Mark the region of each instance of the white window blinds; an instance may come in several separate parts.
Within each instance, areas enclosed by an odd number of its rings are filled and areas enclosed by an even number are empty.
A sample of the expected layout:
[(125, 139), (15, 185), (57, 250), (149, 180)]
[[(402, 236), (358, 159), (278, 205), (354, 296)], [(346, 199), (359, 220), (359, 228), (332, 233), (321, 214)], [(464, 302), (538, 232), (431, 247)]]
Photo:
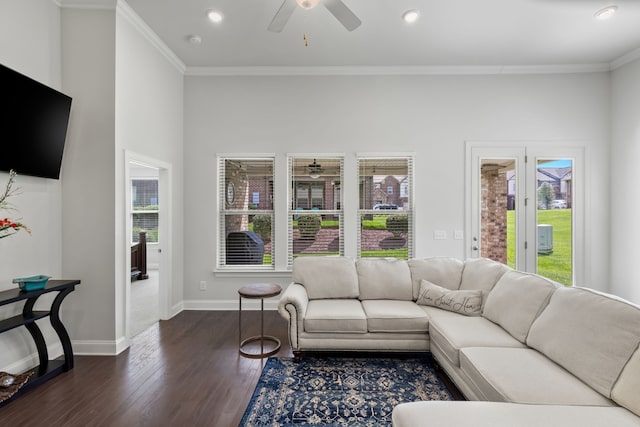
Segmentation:
[(358, 257), (394, 257), (402, 259), (408, 259), (413, 257), (413, 228), (414, 220), (412, 194), (413, 180), (413, 156), (402, 156), (400, 157), (358, 157), (359, 201), (359, 214), (360, 226), (358, 244)]
[(273, 269), (274, 217), (273, 201), (274, 158), (258, 158), (218, 157), (218, 177), (219, 233), (218, 268)]
[(312, 255), (318, 256), (327, 255), (344, 255), (343, 230), (342, 185), (343, 179), (344, 159), (339, 157), (288, 156), (288, 163), (290, 188), (289, 194), (288, 230), (289, 240), (288, 265), (291, 266), (294, 258), (299, 256)]

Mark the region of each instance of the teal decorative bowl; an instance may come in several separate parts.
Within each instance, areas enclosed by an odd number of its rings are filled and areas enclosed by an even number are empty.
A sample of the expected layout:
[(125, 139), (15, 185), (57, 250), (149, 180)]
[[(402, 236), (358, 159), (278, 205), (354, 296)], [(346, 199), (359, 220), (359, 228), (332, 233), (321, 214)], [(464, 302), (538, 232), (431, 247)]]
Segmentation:
[(49, 276), (39, 275), (30, 277), (23, 278), (19, 278), (13, 279), (13, 283), (18, 283), (20, 289), (24, 291), (33, 291), (43, 289), (45, 288), (49, 280)]

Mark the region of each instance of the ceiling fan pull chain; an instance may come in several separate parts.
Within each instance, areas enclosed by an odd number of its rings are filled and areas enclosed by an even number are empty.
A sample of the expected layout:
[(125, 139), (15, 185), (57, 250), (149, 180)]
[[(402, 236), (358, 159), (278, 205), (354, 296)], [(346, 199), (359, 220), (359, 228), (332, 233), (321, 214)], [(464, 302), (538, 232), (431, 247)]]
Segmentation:
[(304, 39), (304, 43), (305, 47), (308, 47), (309, 45), (309, 41), (305, 32), (303, 38)]

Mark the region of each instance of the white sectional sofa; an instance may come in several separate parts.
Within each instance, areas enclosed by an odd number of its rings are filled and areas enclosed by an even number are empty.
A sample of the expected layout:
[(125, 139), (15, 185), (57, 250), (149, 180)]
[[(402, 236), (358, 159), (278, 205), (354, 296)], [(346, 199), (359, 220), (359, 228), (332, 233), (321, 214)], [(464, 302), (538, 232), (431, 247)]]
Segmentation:
[(344, 257), (303, 257), (294, 261), (293, 280), (280, 299), (278, 310), (289, 322), (289, 339), (296, 358), (306, 351), (429, 351), (468, 400), (476, 402), (417, 402), (398, 405), (393, 412), (394, 426), (517, 426), (521, 425), (640, 426), (640, 307), (615, 297), (584, 288), (568, 288), (537, 275), (512, 270), (502, 264), (485, 259), (460, 260), (442, 257), (404, 261), (387, 259), (352, 259)]

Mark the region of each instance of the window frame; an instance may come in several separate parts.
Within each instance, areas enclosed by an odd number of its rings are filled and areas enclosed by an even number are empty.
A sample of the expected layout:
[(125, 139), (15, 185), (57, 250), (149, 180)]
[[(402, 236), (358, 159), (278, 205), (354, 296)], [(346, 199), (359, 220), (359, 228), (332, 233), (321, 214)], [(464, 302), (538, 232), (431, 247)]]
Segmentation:
[[(287, 250), (287, 262), (286, 267), (288, 271), (292, 269), (293, 261), (296, 256), (294, 253), (294, 226), (293, 222), (295, 217), (300, 215), (300, 212), (312, 212), (321, 216), (332, 215), (338, 217), (338, 237), (339, 241), (338, 252), (338, 256), (344, 256), (345, 252), (344, 243), (344, 219), (345, 215), (344, 206), (344, 192), (342, 189), (345, 173), (345, 155), (332, 153), (312, 154), (289, 153), (287, 156), (287, 184), (288, 188), (287, 199), (287, 227), (288, 241)], [(330, 210), (325, 205), (323, 209), (316, 209), (312, 207), (311, 209), (302, 211), (297, 209), (297, 189), (296, 185), (300, 183), (309, 182), (310, 201), (313, 205), (312, 189), (314, 185), (310, 185), (322, 178), (309, 178), (309, 181), (296, 181), (294, 178), (294, 166), (296, 161), (300, 161), (304, 163), (310, 163), (315, 160), (321, 165), (323, 160), (330, 161), (338, 161), (340, 170), (336, 188), (336, 180), (333, 181), (334, 193), (330, 196), (333, 203)], [(323, 206), (326, 202), (327, 196), (323, 188)], [(330, 254), (322, 253), (318, 253), (319, 256), (333, 256)], [(337, 192), (337, 199), (334, 197)]]
[[(131, 234), (129, 237), (131, 245), (136, 244), (140, 241), (134, 241), (134, 227), (135, 229), (134, 216), (142, 214), (155, 214), (158, 227), (154, 230), (158, 233), (155, 240), (149, 239), (148, 230), (147, 233), (147, 243), (160, 243), (159, 224), (160, 219), (159, 196), (159, 177), (151, 176), (134, 176), (129, 179), (129, 184), (131, 193), (130, 202), (130, 214)], [(145, 209), (143, 210), (135, 209), (135, 205), (134, 200), (137, 196), (137, 190), (134, 190), (134, 181), (156, 181), (156, 195), (158, 199), (156, 205), (159, 208), (153, 209)]]
[[(216, 211), (218, 215), (217, 226), (217, 254), (215, 262), (215, 270), (221, 272), (247, 272), (254, 271), (258, 272), (275, 271), (276, 259), (275, 253), (276, 241), (276, 222), (275, 195), (277, 191), (276, 183), (276, 154), (250, 153), (234, 154), (222, 153), (217, 155), (217, 204)], [(226, 264), (226, 229), (227, 217), (234, 215), (245, 215), (249, 216), (260, 215), (271, 215), (271, 264)], [(238, 209), (228, 208), (227, 198), (228, 192), (228, 184), (226, 174), (226, 161), (263, 161), (271, 163), (272, 173), (268, 183), (271, 199), (271, 209), (250, 209), (248, 205), (252, 204), (252, 192), (248, 188), (247, 199), (247, 209)], [(235, 188), (235, 194), (239, 189)]]
[[(412, 153), (356, 153), (356, 169), (358, 188), (357, 222), (358, 226), (356, 254), (357, 259), (364, 258), (368, 258), (362, 256), (363, 248), (362, 234), (363, 226), (363, 219), (364, 215), (368, 215), (381, 214), (390, 215), (398, 213), (407, 214), (408, 218), (407, 243), (407, 259), (415, 258), (415, 216), (414, 187), (415, 155)], [(398, 190), (397, 194), (400, 198), (405, 197), (409, 200), (402, 206), (402, 210), (374, 210), (373, 207), (369, 209), (364, 209), (359, 205), (364, 196), (361, 193), (363, 186), (359, 184), (364, 182), (365, 177), (370, 175), (361, 175), (361, 162), (379, 160), (383, 162), (387, 160), (407, 160), (407, 172), (405, 180), (398, 181)], [(372, 187), (374, 191), (383, 187), (374, 182)], [(374, 194), (372, 194), (372, 202), (376, 203)], [(403, 193), (402, 188), (406, 189), (406, 197)], [(388, 190), (386, 182), (384, 186)]]

